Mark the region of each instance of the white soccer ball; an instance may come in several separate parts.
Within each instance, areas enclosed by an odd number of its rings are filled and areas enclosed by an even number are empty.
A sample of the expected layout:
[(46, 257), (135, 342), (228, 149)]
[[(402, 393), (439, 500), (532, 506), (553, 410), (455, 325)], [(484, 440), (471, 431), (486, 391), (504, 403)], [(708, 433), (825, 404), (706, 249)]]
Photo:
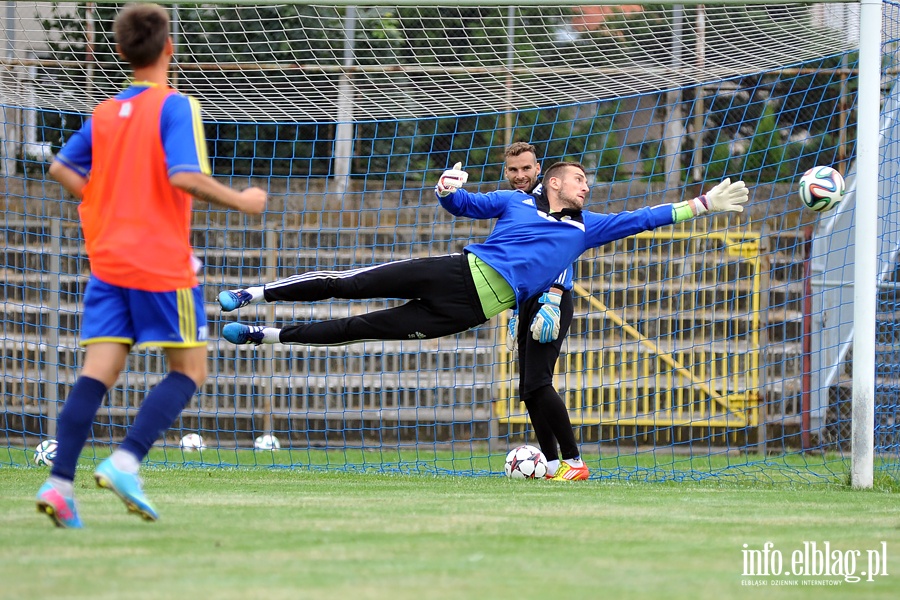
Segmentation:
[(202, 437), (196, 433), (191, 433), (182, 437), (180, 443), (181, 450), (188, 452), (206, 449), (206, 445)]
[(36, 446), (33, 458), (35, 464), (39, 466), (52, 466), (57, 454), (58, 442), (54, 439), (49, 439), (41, 442)]
[(798, 192), (802, 202), (808, 208), (817, 212), (828, 211), (841, 201), (845, 192), (845, 182), (841, 174), (833, 168), (825, 166), (816, 166), (804, 173), (800, 180)]
[(278, 438), (270, 434), (266, 434), (257, 437), (254, 442), (254, 447), (256, 450), (267, 451), (272, 451), (280, 449), (281, 446)]
[(548, 470), (547, 462), (545, 457), (539, 449), (530, 445), (522, 445), (512, 450), (507, 454), (505, 466), (505, 472), (508, 477), (514, 479), (542, 479), (546, 477)]

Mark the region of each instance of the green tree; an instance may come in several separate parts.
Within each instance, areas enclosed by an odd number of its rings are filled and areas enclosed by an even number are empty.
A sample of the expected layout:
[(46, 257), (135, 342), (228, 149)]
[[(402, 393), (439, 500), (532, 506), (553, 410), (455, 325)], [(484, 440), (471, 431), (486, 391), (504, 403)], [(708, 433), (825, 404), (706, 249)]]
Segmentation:
[(711, 147), (706, 174), (706, 180), (711, 181), (718, 181), (730, 175), (730, 166), (731, 158), (730, 145), (728, 140), (720, 140)]

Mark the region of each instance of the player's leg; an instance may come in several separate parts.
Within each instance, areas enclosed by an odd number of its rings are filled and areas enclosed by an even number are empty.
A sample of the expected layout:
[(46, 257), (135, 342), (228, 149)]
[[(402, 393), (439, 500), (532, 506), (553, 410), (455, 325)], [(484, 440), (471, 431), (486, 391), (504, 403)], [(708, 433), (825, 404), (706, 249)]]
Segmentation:
[(291, 325), (281, 328), (247, 326), (239, 323), (229, 323), (223, 330), (223, 336), (233, 343), (242, 344), (280, 343), (322, 346), (339, 345), (365, 341), (382, 340), (433, 339), (461, 332), (484, 323), (486, 319), (478, 301), (460, 289), (456, 295), (448, 285), (447, 293), (437, 305), (421, 300), (412, 300), (400, 306), (345, 318)]
[[(575, 434), (566, 404), (552, 385), (552, 378), (550, 391), (544, 404), (544, 411), (559, 445), (559, 451), (563, 460), (576, 459), (581, 455), (578, 449), (578, 444), (575, 440)], [(552, 372), (559, 358), (560, 351), (572, 324), (572, 318), (575, 312), (575, 303), (571, 290), (566, 290), (563, 294), (559, 304), (559, 336), (551, 344), (545, 344), (550, 347), (547, 359), (548, 372)]]
[(288, 326), (281, 329), (278, 340), (282, 343), (294, 343), (310, 345), (339, 345), (374, 340), (434, 339), (458, 333), (482, 324), (486, 321), (482, 313), (478, 312), (468, 303), (463, 304), (446, 302), (437, 310), (418, 300), (412, 300), (401, 306), (346, 318)]
[(316, 301), (330, 298), (353, 299), (386, 298), (413, 299), (433, 294), (437, 286), (441, 286), (441, 280), (433, 275), (455, 267), (465, 259), (462, 255), (449, 255), (436, 257), (408, 259), (377, 265), (340, 271), (314, 271), (296, 275), (259, 286), (221, 292), (218, 298), (223, 311), (231, 311), (251, 303), (282, 301)]
[(206, 332), (207, 328), (202, 299), (202, 291), (199, 287), (168, 292), (148, 292), (132, 290), (131, 303), (138, 345), (163, 347), (170, 373), (147, 394), (135, 419), (120, 447), (106, 460), (97, 467), (94, 476), (99, 486), (113, 491), (122, 499), (129, 511), (137, 514), (146, 520), (157, 520), (158, 514), (145, 496), (137, 473), (141, 462), (149, 452), (152, 446), (174, 422), (206, 377), (207, 347)]
[(88, 437), (96, 414), (109, 388), (113, 386), (123, 368), (134, 337), (134, 333), (127, 307), (127, 299), (121, 288), (109, 285), (92, 277), (88, 284), (84, 300), (84, 312), (82, 320), (81, 342), (86, 348), (82, 369), (66, 400), (57, 422), (57, 453), (47, 481), (38, 492), (37, 501), (38, 510), (46, 514), (60, 527), (82, 527), (74, 501), (74, 479), (78, 460)]
[[(239, 323), (230, 323), (223, 330), (223, 336), (234, 343), (294, 343), (312, 345), (337, 345), (369, 340), (431, 339), (457, 333), (486, 322), (467, 262), (461, 254), (448, 257), (391, 263), (364, 273), (355, 273), (339, 286), (343, 298), (357, 293), (361, 297), (387, 292), (389, 296), (398, 296), (408, 283), (410, 291), (401, 294), (416, 298), (401, 306), (341, 319), (292, 325), (282, 329), (247, 326)], [(320, 281), (316, 285), (328, 285)]]
[(555, 358), (548, 364), (550, 352), (547, 344), (543, 344), (533, 339), (529, 327), (540, 305), (535, 297), (519, 306), (519, 321), (517, 341), (519, 360), (519, 393), (528, 413), (530, 422), (539, 446), (548, 461), (548, 477), (553, 475), (559, 463), (559, 457), (556, 438), (548, 419), (544, 414), (544, 404), (541, 397), (534, 394), (535, 389), (552, 384), (553, 368)]
[[(526, 348), (525, 358), (521, 365), (520, 392), (528, 410), (535, 432), (549, 430), (550, 434), (544, 434), (548, 439), (549, 447), (554, 450), (548, 457), (549, 472), (558, 471), (557, 467), (564, 467), (563, 472), (573, 471), (567, 479), (574, 477), (581, 479), (587, 478), (589, 472), (582, 462), (566, 405), (553, 385), (553, 374), (564, 340), (572, 321), (574, 310), (572, 291), (564, 291), (560, 304), (560, 333), (556, 340), (543, 344), (533, 339), (526, 324), (519, 338), (520, 354), (523, 343)], [(528, 324), (539, 307), (539, 303), (535, 298), (525, 304), (529, 317)], [(559, 456), (555, 452), (557, 443), (563, 462), (557, 462)]]
[(535, 303), (530, 302), (519, 308), (519, 323), (517, 341), (519, 364), (519, 382), (520, 398), (524, 403), (538, 444), (549, 464), (555, 461), (558, 466), (559, 456), (557, 446), (557, 441), (549, 422), (543, 414), (543, 405), (531, 390), (535, 387), (533, 381), (546, 371), (546, 363), (540, 343), (532, 339), (528, 327), (533, 319), (536, 311)]
[[(579, 450), (567, 407), (557, 391), (551, 384), (541, 389), (536, 390), (535, 394), (542, 398), (542, 403), (544, 414), (552, 429), (559, 445), (562, 460), (554, 478), (566, 480), (583, 480), (588, 478), (590, 474), (589, 470), (581, 459)], [(553, 364), (557, 362), (563, 341), (571, 325), (574, 311), (574, 300), (571, 291), (565, 291), (561, 303), (560, 334), (556, 342), (552, 346), (553, 357), (548, 359), (548, 364)]]
[(94, 418), (108, 390), (114, 383), (125, 362), (129, 349), (128, 345), (111, 342), (88, 345), (86, 351), (82, 373), (74, 384), (58, 417), (56, 438), (58, 443), (57, 455), (51, 468), (50, 476), (38, 492), (37, 499), (38, 510), (49, 516), (58, 527), (81, 528), (82, 524), (78, 515), (74, 497), (74, 479), (77, 462), (90, 433)]

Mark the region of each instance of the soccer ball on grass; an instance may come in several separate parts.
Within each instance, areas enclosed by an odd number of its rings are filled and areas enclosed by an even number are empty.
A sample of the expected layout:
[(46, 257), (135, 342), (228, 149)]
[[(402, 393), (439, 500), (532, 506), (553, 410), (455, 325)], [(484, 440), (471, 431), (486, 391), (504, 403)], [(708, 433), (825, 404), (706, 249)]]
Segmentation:
[(278, 438), (270, 434), (266, 434), (257, 437), (254, 442), (254, 449), (262, 451), (274, 451), (280, 449), (281, 446)]
[(542, 452), (536, 447), (529, 445), (522, 445), (510, 451), (506, 457), (505, 470), (507, 477), (514, 479), (542, 479), (546, 477), (548, 470), (547, 462)]
[(181, 450), (188, 452), (206, 449), (206, 445), (202, 437), (196, 433), (191, 433), (182, 437), (180, 443)]
[(33, 458), (35, 464), (39, 466), (52, 466), (56, 457), (58, 444), (56, 439), (49, 439), (41, 442), (36, 446)]
[(841, 201), (845, 192), (845, 182), (841, 174), (833, 168), (825, 166), (816, 166), (804, 173), (800, 180), (798, 192), (802, 202), (808, 208), (817, 212), (828, 211)]

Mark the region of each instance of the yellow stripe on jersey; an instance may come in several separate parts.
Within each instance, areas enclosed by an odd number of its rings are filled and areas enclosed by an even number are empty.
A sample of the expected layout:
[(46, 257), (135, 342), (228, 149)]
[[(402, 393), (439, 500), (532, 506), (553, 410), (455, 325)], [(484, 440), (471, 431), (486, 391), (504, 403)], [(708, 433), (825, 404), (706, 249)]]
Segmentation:
[(212, 171), (209, 162), (207, 146), (202, 119), (201, 109), (199, 101), (192, 97), (188, 96), (191, 111), (193, 128), (195, 145), (198, 153), (198, 163), (201, 169), (201, 172), (207, 175), (211, 175)]

